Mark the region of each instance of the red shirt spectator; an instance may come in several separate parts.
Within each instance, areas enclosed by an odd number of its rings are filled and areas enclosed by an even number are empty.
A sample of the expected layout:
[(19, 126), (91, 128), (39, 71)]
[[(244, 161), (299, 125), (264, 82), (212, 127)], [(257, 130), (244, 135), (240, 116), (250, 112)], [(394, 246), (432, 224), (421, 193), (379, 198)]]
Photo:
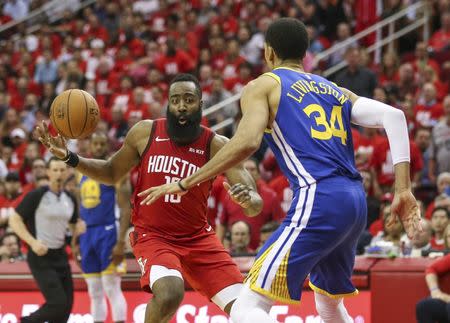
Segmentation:
[(175, 49), (175, 44), (172, 38), (167, 41), (168, 50), (165, 54), (156, 59), (155, 64), (159, 71), (169, 77), (169, 78), (179, 73), (186, 73), (194, 69), (194, 62), (188, 54), (181, 50)]
[(214, 181), (208, 199), (208, 204), (207, 215), (208, 223), (215, 229), (217, 223), (219, 219), (218, 218), (219, 209), (222, 207), (221, 202), (224, 198), (227, 193), (223, 186), (223, 182), (226, 180), (224, 176), (220, 174)]
[(284, 175), (280, 175), (269, 183), (269, 187), (273, 190), (274, 190), (277, 195), (278, 200), (281, 208), (284, 213), (284, 217), (286, 215), (290, 208), (293, 196), (293, 193), (290, 187), (289, 182), (285, 176)]
[(434, 100), (432, 104), (426, 105), (425, 104), (421, 105), (417, 105), (414, 110), (416, 117), (416, 121), (419, 126), (426, 127), (433, 127), (445, 113), (441, 104), (435, 101)]
[(271, 189), (260, 179), (257, 183), (257, 188), (258, 192), (261, 196), (264, 205), (261, 213), (253, 217), (246, 216), (241, 207), (237, 203), (233, 202), (228, 194), (225, 195), (222, 202), (223, 207), (219, 214), (219, 221), (222, 226), (229, 227), (234, 223), (241, 220), (247, 222), (251, 228), (251, 240), (249, 245), (250, 249), (256, 250), (259, 244), (260, 232), (261, 227), (267, 222), (275, 220), (277, 221), (283, 218), (284, 213), (281, 209), (275, 192)]
[[(377, 175), (377, 180), (379, 185), (382, 186), (391, 187), (394, 182), (394, 170), (392, 158), (389, 146), (388, 138), (384, 138), (374, 149), (371, 160), (370, 164), (374, 169)], [(411, 166), (410, 170), (411, 172), (411, 178), (413, 179), (416, 173), (417, 173), (422, 169), (423, 165), (423, 160), (420, 151), (412, 140), (410, 140)]]
[(446, 11), (448, 12), (443, 12), (441, 15), (441, 23), (442, 27), (432, 35), (429, 41), (429, 44), (434, 50), (439, 51), (443, 50), (447, 47), (450, 46), (450, 12)]

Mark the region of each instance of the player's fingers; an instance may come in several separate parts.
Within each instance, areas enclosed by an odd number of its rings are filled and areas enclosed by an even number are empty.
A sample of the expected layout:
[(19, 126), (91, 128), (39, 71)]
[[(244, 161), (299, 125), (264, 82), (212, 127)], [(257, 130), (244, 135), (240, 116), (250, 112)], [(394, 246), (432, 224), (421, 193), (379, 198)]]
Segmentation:
[(138, 193), (137, 195), (140, 197), (141, 196), (147, 195), (152, 192), (153, 189), (154, 191), (155, 187), (153, 187), (148, 189), (147, 189)]
[(248, 189), (247, 191), (246, 189), (242, 191), (237, 194), (236, 193), (236, 198), (239, 199), (241, 199), (247, 196), (248, 196)]

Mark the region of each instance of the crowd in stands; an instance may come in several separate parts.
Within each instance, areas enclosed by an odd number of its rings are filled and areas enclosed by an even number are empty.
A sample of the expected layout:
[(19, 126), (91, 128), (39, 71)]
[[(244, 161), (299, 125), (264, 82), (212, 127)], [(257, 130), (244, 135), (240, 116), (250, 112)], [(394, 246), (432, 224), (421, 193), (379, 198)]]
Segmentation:
[[(325, 61), (315, 62), (314, 57), (322, 51), (345, 40), (379, 20), (390, 16), (417, 1), (409, 0), (384, 0), (381, 8), (375, 6), (381, 1), (355, 0), (300, 0), (290, 1), (218, 0), (214, 1), (188, 0), (107, 1), (99, 0), (77, 12), (67, 7), (60, 12), (60, 18), (41, 22), (32, 32), (26, 32), (30, 26), (25, 21), (0, 34), (0, 261), (22, 260), (20, 242), (8, 228), (8, 217), (25, 193), (46, 183), (45, 161), (50, 155), (32, 136), (35, 124), (48, 119), (49, 108), (55, 96), (67, 89), (80, 88), (93, 94), (101, 108), (102, 118), (98, 128), (107, 132), (114, 151), (120, 146), (128, 130), (141, 119), (165, 117), (167, 102), (168, 83), (176, 73), (187, 72), (197, 75), (201, 83), (205, 109), (238, 93), (251, 80), (266, 70), (263, 57), (264, 33), (269, 23), (279, 16), (297, 17), (306, 23), (310, 39), (310, 47), (304, 60), (304, 70), (320, 74), (324, 69), (345, 60), (349, 65), (330, 77), (339, 85), (348, 88), (359, 95), (374, 98), (403, 110), (408, 120), (411, 154), (411, 176), (424, 218), (424, 231), (410, 240), (406, 238), (401, 225), (385, 226), (392, 200), (393, 167), (387, 139), (382, 130), (353, 127), (352, 133), (356, 162), (361, 172), (367, 194), (368, 210), (367, 230), (360, 240), (359, 253), (375, 256), (426, 256), (449, 248), (450, 166), (450, 1), (430, 1), (430, 40), (422, 39), (422, 30), (413, 31), (397, 41), (393, 50), (384, 49), (379, 65), (365, 49), (376, 40), (374, 35), (352, 42)], [(235, 256), (254, 253), (283, 219), (289, 207), (292, 193), (271, 152), (264, 145), (245, 165), (256, 181), (258, 190), (264, 200), (264, 208), (260, 216), (249, 219), (230, 200), (222, 186), (223, 177), (216, 178), (209, 201), (209, 220), (219, 237)], [(48, 1), (26, 0), (7, 0), (0, 4), (0, 25), (23, 18), (34, 9), (47, 5)], [(212, 126), (228, 118), (239, 120), (239, 104), (237, 100), (217, 112), (208, 115), (204, 123)], [(69, 141), (70, 149), (84, 156), (89, 156), (87, 140)], [(234, 125), (218, 130), (221, 134), (232, 136)], [(412, 12), (401, 24), (405, 25), (414, 20), (416, 14)], [(73, 175), (67, 182), (73, 186)]]

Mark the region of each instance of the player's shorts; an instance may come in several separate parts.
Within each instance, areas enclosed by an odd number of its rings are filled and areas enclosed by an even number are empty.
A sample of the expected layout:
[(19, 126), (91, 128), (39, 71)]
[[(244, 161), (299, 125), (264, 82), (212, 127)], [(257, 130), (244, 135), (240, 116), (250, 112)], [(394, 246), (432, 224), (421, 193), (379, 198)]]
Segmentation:
[(84, 276), (87, 277), (93, 275), (103, 274), (122, 273), (126, 270), (123, 264), (117, 267), (112, 264), (112, 251), (117, 241), (117, 228), (115, 224), (105, 225), (89, 226), (84, 234), (79, 237), (81, 260), (81, 265)]
[(150, 292), (150, 279), (152, 267), (162, 266), (167, 268), (176, 270), (182, 274), (184, 280), (194, 289), (210, 299), (225, 288), (232, 285), (242, 283), (243, 278), (238, 268), (213, 231), (209, 232), (205, 231), (191, 238), (169, 239), (158, 234), (147, 232), (140, 232), (134, 231), (130, 233), (130, 240), (133, 252), (141, 268), (142, 275), (140, 280), (141, 286), (144, 291)]
[(267, 296), (271, 299), (289, 303), (298, 303), (301, 298), (301, 291), (306, 277), (310, 274), (310, 287), (315, 291), (334, 298), (354, 295), (358, 293), (352, 283), (351, 278), (355, 259), (356, 247), (359, 237), (366, 225), (367, 214), (365, 193), (361, 182), (344, 178), (330, 178), (300, 189), (294, 193), (291, 209), (281, 226), (277, 229), (260, 250), (254, 263), (246, 279), (246, 283), (255, 291)]

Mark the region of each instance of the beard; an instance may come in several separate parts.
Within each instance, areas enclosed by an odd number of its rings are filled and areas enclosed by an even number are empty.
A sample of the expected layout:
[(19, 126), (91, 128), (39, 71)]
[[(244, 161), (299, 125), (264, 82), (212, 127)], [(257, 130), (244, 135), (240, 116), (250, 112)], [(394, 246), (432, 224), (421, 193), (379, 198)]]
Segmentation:
[[(195, 112), (191, 114), (183, 113), (178, 116), (170, 111), (169, 106), (166, 111), (167, 125), (167, 131), (170, 138), (176, 143), (182, 145), (186, 145), (191, 143), (197, 139), (201, 133), (201, 127), (202, 109), (200, 108)], [(180, 123), (180, 118), (186, 121), (183, 124)]]

